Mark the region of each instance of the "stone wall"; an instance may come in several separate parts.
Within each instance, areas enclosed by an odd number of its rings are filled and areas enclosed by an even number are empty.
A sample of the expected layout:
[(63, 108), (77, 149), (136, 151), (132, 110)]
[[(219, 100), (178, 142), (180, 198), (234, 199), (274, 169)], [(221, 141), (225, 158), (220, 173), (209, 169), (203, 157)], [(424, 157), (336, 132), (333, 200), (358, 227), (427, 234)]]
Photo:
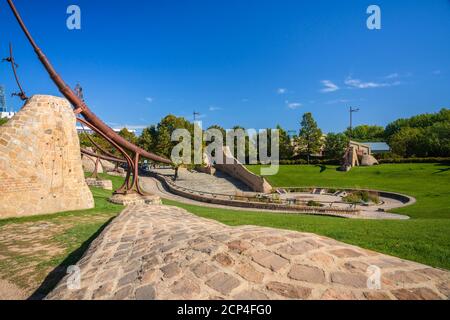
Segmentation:
[[(94, 173), (96, 166), (96, 164), (97, 158), (92, 157), (84, 154), (81, 155), (82, 159), (82, 165), (84, 172), (90, 173)], [(104, 173), (103, 167), (101, 163), (102, 162), (99, 162), (97, 168), (97, 173)]]
[[(82, 159), (82, 163), (84, 172), (93, 173), (95, 169), (95, 165), (98, 158), (94, 157), (84, 154), (81, 155)], [(98, 165), (97, 169), (97, 173), (106, 173), (111, 172), (116, 170), (116, 166), (115, 164), (111, 162), (106, 160), (100, 159)], [(95, 152), (93, 148), (85, 148), (91, 152)]]
[(228, 147), (223, 148), (224, 162), (226, 164), (216, 164), (214, 165), (217, 170), (224, 172), (233, 177), (243, 182), (255, 192), (266, 193), (271, 193), (273, 188), (265, 179), (252, 173), (242, 164), (236, 159), (232, 155)]
[(65, 99), (49, 96), (38, 95), (31, 98), (19, 113), (6, 124), (0, 127), (0, 218), (27, 216), (93, 208), (94, 204), (93, 196), (85, 182), (81, 161), (79, 139), (76, 130), (76, 120), (69, 102)]

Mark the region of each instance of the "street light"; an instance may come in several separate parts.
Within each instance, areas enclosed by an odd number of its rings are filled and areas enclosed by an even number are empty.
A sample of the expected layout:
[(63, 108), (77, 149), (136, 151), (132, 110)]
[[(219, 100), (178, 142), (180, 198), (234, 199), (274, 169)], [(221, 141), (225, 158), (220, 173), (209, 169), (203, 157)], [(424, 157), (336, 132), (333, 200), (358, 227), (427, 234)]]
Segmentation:
[(196, 121), (197, 116), (200, 116), (201, 114), (195, 111), (193, 113), (193, 118), (195, 123)]
[(350, 138), (349, 136), (350, 140), (352, 138), (353, 122), (353, 113), (356, 113), (360, 111), (360, 110), (361, 109), (357, 108), (350, 107), (350, 111), (349, 109), (350, 115), (350, 126), (349, 130), (350, 132)]

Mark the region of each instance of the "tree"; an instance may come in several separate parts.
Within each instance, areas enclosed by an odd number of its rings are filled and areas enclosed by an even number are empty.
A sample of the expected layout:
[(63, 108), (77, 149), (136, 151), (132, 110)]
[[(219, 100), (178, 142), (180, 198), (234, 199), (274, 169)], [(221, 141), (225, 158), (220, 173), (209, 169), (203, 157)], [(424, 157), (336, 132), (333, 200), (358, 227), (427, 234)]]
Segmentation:
[(292, 144), (291, 139), (286, 131), (279, 125), (277, 125), (277, 129), (279, 130), (279, 150), (280, 160), (290, 160), (293, 156), (294, 152), (294, 148)]
[[(99, 135), (95, 133), (89, 134), (91, 133), (87, 133), (83, 132), (79, 134), (79, 138), (81, 147), (86, 148), (92, 148), (97, 151), (95, 146), (94, 143), (96, 144), (101, 148), (106, 151), (116, 156), (121, 157), (122, 157), (122, 154), (112, 145), (109, 142)], [(91, 140), (94, 142), (92, 144)]]
[(209, 127), (208, 130), (213, 129), (219, 130), (222, 134), (224, 143), (226, 140), (226, 130), (222, 127), (218, 125), (213, 125)]
[[(156, 128), (152, 129), (149, 129), (151, 133), (153, 141), (152, 144), (153, 152), (161, 156), (170, 158), (171, 156), (172, 148), (176, 146), (178, 142), (172, 142), (171, 139), (173, 132), (178, 129), (185, 129), (189, 131), (193, 138), (194, 132), (194, 125), (182, 117), (177, 117), (173, 115), (168, 115), (160, 121)], [(192, 143), (194, 143), (194, 139), (192, 139)]]
[(301, 128), (300, 133), (298, 138), (301, 152), (306, 155), (308, 159), (308, 164), (310, 161), (310, 155), (317, 153), (319, 153), (323, 145), (322, 137), (323, 137), (322, 132), (318, 126), (311, 113), (304, 113), (301, 123)]
[(6, 118), (0, 118), (0, 126), (1, 126), (7, 123), (8, 121), (8, 119)]
[(429, 153), (431, 156), (450, 157), (450, 121), (445, 122), (440, 122), (436, 123), (432, 126), (426, 129), (425, 136), (428, 142), (427, 145), (429, 148)]
[(349, 128), (345, 131), (345, 135), (353, 140), (364, 142), (372, 142), (383, 141), (384, 137), (384, 133), (385, 129), (383, 127), (374, 125), (360, 125), (350, 130), (350, 128)]
[(171, 156), (172, 145), (171, 138), (171, 132), (168, 127), (162, 126), (158, 127), (157, 136), (157, 140), (155, 144), (155, 148), (154, 152), (160, 156), (169, 157)]
[[(237, 125), (238, 126), (234, 126), (231, 133), (228, 130), (227, 134), (235, 134), (233, 141), (234, 146), (233, 150), (229, 149), (233, 154), (233, 156), (239, 160), (247, 162), (249, 158), (250, 144), (250, 138), (247, 133), (245, 128), (241, 126)], [(244, 150), (240, 150), (240, 139), (238, 139), (238, 135), (241, 135), (239, 134), (243, 134), (244, 140)], [(228, 144), (228, 139), (225, 139), (226, 143), (228, 147), (230, 147)], [(244, 154), (239, 154), (240, 151), (244, 152)], [(240, 159), (241, 157), (242, 156), (246, 159)]]
[(138, 143), (137, 142), (137, 138), (135, 134), (127, 129), (128, 128), (123, 128), (118, 134), (125, 139), (130, 142), (134, 144)]
[(152, 152), (155, 150), (155, 146), (158, 138), (157, 135), (158, 135), (157, 131), (156, 126), (153, 125), (149, 127), (144, 129), (138, 139), (138, 146), (147, 151)]
[(421, 147), (421, 142), (423, 135), (423, 129), (417, 128), (405, 127), (393, 135), (390, 141), (390, 145), (392, 152), (403, 157), (420, 156), (423, 151), (425, 151)]
[(325, 156), (330, 159), (341, 159), (343, 156), (347, 147), (348, 147), (349, 140), (348, 136), (342, 133), (334, 134), (336, 133), (329, 133), (326, 138), (324, 152), (325, 152)]
[(406, 119), (399, 119), (387, 125), (385, 132), (385, 138), (389, 143), (396, 133), (398, 133), (402, 129), (406, 127), (417, 128), (427, 128), (432, 126), (437, 123), (450, 123), (450, 109), (443, 108), (440, 112), (433, 114), (423, 114), (419, 115)]
[(424, 114), (415, 116), (408, 119), (399, 119), (391, 123), (386, 127), (385, 136), (391, 148), (393, 153), (397, 154), (404, 157), (410, 157), (414, 156), (421, 157), (428, 157), (432, 156), (439, 157), (445, 157), (450, 156), (450, 109), (443, 109), (439, 112), (434, 114)]

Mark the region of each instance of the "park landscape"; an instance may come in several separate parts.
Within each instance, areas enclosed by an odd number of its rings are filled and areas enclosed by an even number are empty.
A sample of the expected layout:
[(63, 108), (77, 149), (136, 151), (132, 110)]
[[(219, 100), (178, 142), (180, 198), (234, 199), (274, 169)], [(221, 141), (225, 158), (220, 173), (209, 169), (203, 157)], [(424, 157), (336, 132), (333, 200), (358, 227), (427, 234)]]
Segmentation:
[[(256, 136), (239, 124), (242, 120), (237, 112), (228, 131), (216, 121), (203, 128), (196, 111), (192, 117), (165, 113), (157, 124), (142, 126), (139, 131), (126, 126), (115, 130), (94, 113), (79, 84), (71, 90), (30, 35), (13, 2), (7, 0), (15, 17), (62, 97), (37, 94), (27, 98), (18, 78), (12, 51), (9, 59), (21, 93), (15, 95), (22, 99), (20, 111), (0, 121), (0, 299), (63, 300), (441, 300), (450, 298), (450, 110), (444, 107), (428, 112), (423, 110), (401, 117), (393, 116), (377, 125), (356, 121), (360, 108), (350, 107), (350, 126), (329, 125), (323, 131), (315, 112), (297, 110), (302, 104), (285, 101), (288, 110), (295, 111), (295, 127), (290, 130), (280, 125), (284, 119), (271, 117), (269, 127)], [(245, 133), (240, 145), (221, 146), (208, 155), (209, 148), (217, 139), (198, 142), (198, 130), (203, 137), (210, 129), (221, 135)], [(190, 155), (181, 162), (171, 152), (182, 142), (173, 138), (178, 130), (184, 130), (190, 151), (203, 155), (203, 162), (194, 164)], [(345, 80), (350, 89), (375, 89), (376, 82), (366, 86), (351, 77)], [(272, 143), (267, 153), (274, 155), (277, 148), (279, 157), (268, 162), (262, 148), (263, 136)], [(325, 79), (320, 94), (331, 94), (341, 88)], [(290, 90), (279, 88), (275, 95), (288, 95)], [(400, 81), (396, 84), (385, 82), (379, 88), (400, 86)], [(264, 175), (265, 169), (275, 167), (275, 174)], [(397, 74), (386, 77), (385, 81), (402, 77)], [(210, 105), (211, 114), (222, 109)], [(256, 150), (256, 161), (251, 162), (252, 150)]]
[[(211, 219), (232, 227), (251, 225), (311, 233), (332, 238), (342, 242), (378, 252), (442, 269), (449, 269), (449, 205), (450, 193), (448, 164), (444, 163), (391, 163), (370, 167), (357, 167), (348, 172), (340, 172), (337, 165), (281, 165), (277, 175), (266, 177), (275, 188), (303, 187), (349, 188), (391, 191), (410, 195), (418, 201), (414, 204), (394, 210), (392, 212), (408, 216), (410, 220), (362, 220), (288, 213), (258, 212), (235, 208), (211, 208), (198, 203), (194, 204), (162, 197), (163, 204), (184, 209), (202, 218)], [(66, 272), (67, 267), (78, 261), (86, 251), (89, 245), (109, 223), (119, 215), (124, 207), (107, 202), (113, 192), (91, 187), (95, 202), (95, 209), (29, 217), (5, 219), (0, 221), (2, 229), (2, 278), (14, 285), (15, 289), (23, 298), (32, 294), (34, 298), (41, 298), (48, 294)], [(122, 184), (123, 178), (101, 173), (100, 179), (112, 180), (115, 190)], [(247, 168), (256, 174), (260, 173), (260, 166), (253, 165)], [(37, 239), (34, 235), (38, 231), (40, 235)]]

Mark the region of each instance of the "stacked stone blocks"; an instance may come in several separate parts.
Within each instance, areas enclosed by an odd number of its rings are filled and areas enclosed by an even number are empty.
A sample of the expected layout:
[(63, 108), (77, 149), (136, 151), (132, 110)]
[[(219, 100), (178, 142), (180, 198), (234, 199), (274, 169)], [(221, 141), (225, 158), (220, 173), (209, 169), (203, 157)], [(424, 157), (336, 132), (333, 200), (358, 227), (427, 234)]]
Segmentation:
[(94, 204), (93, 196), (85, 182), (81, 161), (79, 140), (76, 128), (76, 118), (68, 101), (58, 97), (38, 95), (28, 100), (23, 109), (5, 125), (0, 127), (0, 218), (27, 216), (93, 208)]

